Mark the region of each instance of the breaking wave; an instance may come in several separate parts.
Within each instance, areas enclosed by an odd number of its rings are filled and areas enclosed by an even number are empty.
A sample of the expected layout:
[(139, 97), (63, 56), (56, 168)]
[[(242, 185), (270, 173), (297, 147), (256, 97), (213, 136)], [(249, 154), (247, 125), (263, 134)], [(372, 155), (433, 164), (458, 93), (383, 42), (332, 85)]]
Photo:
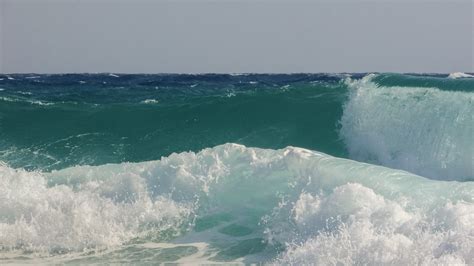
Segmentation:
[[(74, 167), (48, 173), (35, 172), (13, 169), (5, 165), (0, 167), (0, 213), (0, 245), (4, 251), (44, 252), (58, 254), (76, 251), (75, 262), (90, 258), (91, 249), (99, 262), (104, 248), (121, 248), (122, 255), (149, 242), (167, 242), (171, 248), (188, 247), (176, 257), (161, 260), (181, 262), (196, 253), (204, 254), (199, 261), (222, 261), (295, 263), (319, 263), (323, 264), (344, 263), (394, 264), (409, 263), (473, 263), (474, 229), (474, 183), (430, 180), (407, 172), (330, 156), (324, 153), (291, 147), (278, 150), (251, 148), (235, 144), (227, 144), (194, 152), (173, 154), (158, 161)], [(115, 262), (133, 262), (122, 257)]]
[(394, 168), (403, 169), (420, 175), (443, 180), (474, 180), (474, 143), (473, 139), (474, 125), (474, 93), (462, 91), (447, 91), (434, 88), (395, 86), (381, 86), (374, 82), (375, 75), (369, 75), (359, 80), (347, 80), (350, 87), (349, 98), (345, 104), (341, 124), (340, 135), (346, 144), (350, 158), (364, 161), (377, 163)]
[(455, 73), (450, 73), (448, 77), (453, 79), (462, 78), (474, 78), (474, 75), (469, 74), (461, 72), (453, 72)]

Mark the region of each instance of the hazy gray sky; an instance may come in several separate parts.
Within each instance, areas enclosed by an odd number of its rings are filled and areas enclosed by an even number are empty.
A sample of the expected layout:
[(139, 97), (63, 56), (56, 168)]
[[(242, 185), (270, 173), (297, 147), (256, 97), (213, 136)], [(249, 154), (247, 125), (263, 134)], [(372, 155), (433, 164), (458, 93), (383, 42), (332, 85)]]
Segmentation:
[(411, 72), (440, 72), (473, 71), (473, 0), (435, 1), (420, 0), (408, 1), (362, 1), (358, 0), (334, 1), (234, 1), (230, 0), (212, 1), (195, 0), (157, 1), (131, 0), (127, 1), (85, 0), (0, 0), (0, 72), (7, 73), (30, 72), (42, 73), (63, 72), (129, 72), (134, 73), (187, 72), (366, 72), (370, 71)]

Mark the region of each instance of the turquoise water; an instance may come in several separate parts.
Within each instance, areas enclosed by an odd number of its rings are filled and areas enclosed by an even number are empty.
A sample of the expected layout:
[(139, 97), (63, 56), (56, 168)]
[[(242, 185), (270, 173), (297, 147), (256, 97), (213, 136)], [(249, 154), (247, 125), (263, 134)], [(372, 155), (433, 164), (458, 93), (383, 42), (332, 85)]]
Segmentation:
[(338, 139), (337, 122), (342, 114), (342, 105), (346, 97), (347, 88), (338, 77), (314, 76), (230, 76), (226, 75), (192, 76), (127, 76), (126, 77), (94, 76), (64, 76), (42, 77), (17, 83), (2, 85), (1, 97), (5, 98), (0, 106), (2, 151), (0, 158), (15, 167), (52, 170), (80, 164), (95, 165), (128, 161), (136, 162), (159, 159), (174, 152), (195, 151), (225, 143), (239, 143), (249, 146), (272, 148), (281, 148), (291, 145), (315, 149), (337, 155), (344, 154), (343, 143)]
[(474, 80), (470, 78), (449, 78), (444, 75), (361, 74), (221, 75), (111, 75), (107, 74), (37, 75), (0, 75), (0, 251), (0, 260), (6, 263), (201, 263), (216, 262), (298, 264), (474, 264), (474, 177), (473, 170)]

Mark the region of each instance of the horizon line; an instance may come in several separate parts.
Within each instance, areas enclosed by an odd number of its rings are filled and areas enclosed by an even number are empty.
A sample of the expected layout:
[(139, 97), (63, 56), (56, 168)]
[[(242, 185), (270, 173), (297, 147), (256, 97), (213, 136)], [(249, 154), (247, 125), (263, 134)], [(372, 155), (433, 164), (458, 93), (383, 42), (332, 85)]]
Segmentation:
[(466, 71), (444, 72), (382, 72), (374, 71), (352, 72), (347, 72), (342, 72), (127, 72), (60, 72), (23, 72), (1, 73), (0, 74), (5, 76), (12, 75), (229, 75), (233, 76), (244, 75), (298, 75), (331, 74), (411, 74), (424, 75), (428, 74), (447, 75), (457, 73), (474, 74), (474, 72)]

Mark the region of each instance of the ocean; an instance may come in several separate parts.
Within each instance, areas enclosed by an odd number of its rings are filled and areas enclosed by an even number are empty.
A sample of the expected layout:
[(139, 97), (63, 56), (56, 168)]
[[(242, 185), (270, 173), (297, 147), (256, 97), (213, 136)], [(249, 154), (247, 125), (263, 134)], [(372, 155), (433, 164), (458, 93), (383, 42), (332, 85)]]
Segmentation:
[(104, 74), (22, 74), (0, 75), (0, 264), (153, 264), (157, 263), (186, 264), (232, 263), (236, 264), (399, 265), (474, 265), (474, 80), (472, 74), (226, 74)]

